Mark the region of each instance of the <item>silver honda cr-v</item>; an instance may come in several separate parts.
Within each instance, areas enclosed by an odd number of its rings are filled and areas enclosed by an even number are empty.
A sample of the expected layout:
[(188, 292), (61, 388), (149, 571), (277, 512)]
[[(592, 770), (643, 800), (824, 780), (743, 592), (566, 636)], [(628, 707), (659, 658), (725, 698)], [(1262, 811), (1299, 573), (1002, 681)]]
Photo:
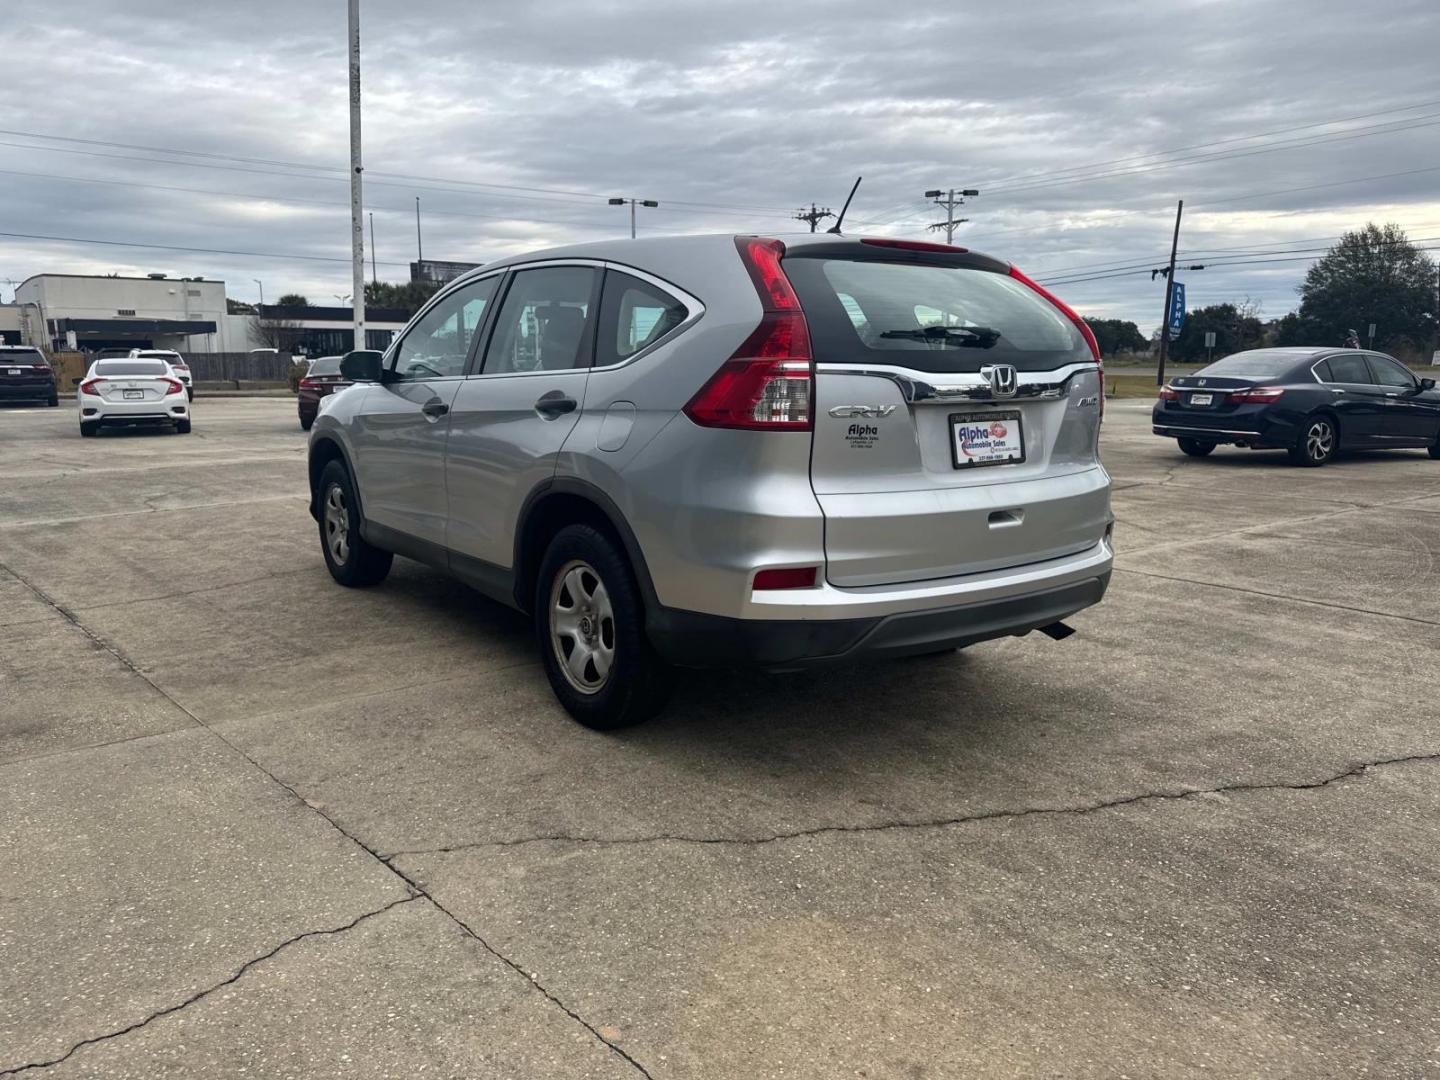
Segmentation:
[(385, 352), (351, 352), (341, 370), (356, 384), (324, 400), (310, 439), (311, 506), (330, 573), (344, 586), (376, 585), (396, 554), (420, 560), (533, 617), (543, 664), (557, 697), (580, 723), (608, 729), (646, 718), (661, 706), (673, 667), (753, 665), (777, 671), (818, 663), (935, 652), (1038, 628), (1063, 637), (1062, 619), (1102, 599), (1112, 566), (1109, 478), (1096, 455), (1104, 391), (1095, 338), (1076, 314), (1004, 261), (945, 245), (817, 234), (779, 240), (752, 236), (693, 236), (573, 246), (505, 260), (472, 272), (439, 292)]

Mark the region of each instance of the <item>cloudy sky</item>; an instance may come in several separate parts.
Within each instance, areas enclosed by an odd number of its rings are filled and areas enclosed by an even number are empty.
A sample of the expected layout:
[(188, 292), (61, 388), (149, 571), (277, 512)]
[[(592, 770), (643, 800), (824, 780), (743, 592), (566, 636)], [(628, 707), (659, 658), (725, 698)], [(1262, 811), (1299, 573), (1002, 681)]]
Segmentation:
[[(640, 210), (643, 232), (785, 231), (804, 227), (789, 215), (812, 200), (838, 209), (855, 175), (865, 175), (846, 232), (921, 237), (941, 214), (922, 197), (926, 188), (979, 187), (955, 240), (1015, 261), (1090, 315), (1133, 318), (1147, 331), (1158, 322), (1162, 287), (1144, 270), (1167, 257), (1176, 199), (1186, 199), (1181, 260), (1214, 265), (1185, 274), (1192, 306), (1253, 297), (1270, 317), (1290, 310), (1307, 260), (1350, 227), (1391, 220), (1440, 248), (1440, 9), (1434, 0), (1182, 0), (1127, 4), (1046, 0), (941, 5), (867, 0), (711, 0), (362, 0), (366, 185), (382, 279), (403, 281), (416, 250), (414, 197), (421, 197), (426, 257), (475, 261), (564, 242), (625, 236), (629, 211), (605, 203), (612, 194), (659, 200), (660, 208)], [(349, 293), (345, 0), (191, 0), (50, 0), (12, 7), (1, 26), (0, 231), (63, 239), (0, 237), (0, 283), (42, 272), (202, 275), (223, 278), (238, 300), (298, 291), (321, 303)]]

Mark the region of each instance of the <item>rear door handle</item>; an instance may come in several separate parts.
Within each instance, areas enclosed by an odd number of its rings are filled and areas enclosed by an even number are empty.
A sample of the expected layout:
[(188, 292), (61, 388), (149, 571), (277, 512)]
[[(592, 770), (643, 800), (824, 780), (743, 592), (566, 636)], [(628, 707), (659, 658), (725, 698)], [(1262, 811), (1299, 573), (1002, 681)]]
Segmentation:
[(425, 403), (422, 407), (422, 411), (429, 419), (439, 419), (448, 413), (449, 405), (437, 399), (434, 399)]
[(553, 390), (541, 396), (534, 405), (535, 411), (544, 419), (551, 420), (556, 419), (560, 416), (574, 411), (578, 406), (578, 402), (561, 390)]

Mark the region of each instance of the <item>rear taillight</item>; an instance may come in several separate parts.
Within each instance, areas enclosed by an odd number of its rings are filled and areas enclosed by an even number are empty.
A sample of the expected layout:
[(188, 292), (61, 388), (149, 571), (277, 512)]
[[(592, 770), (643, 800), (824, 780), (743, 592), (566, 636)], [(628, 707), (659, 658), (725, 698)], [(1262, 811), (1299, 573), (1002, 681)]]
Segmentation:
[(812, 430), (813, 370), (808, 326), (798, 300), (780, 264), (785, 248), (779, 240), (743, 236), (735, 241), (761, 301), (763, 313), (757, 328), (684, 407), (685, 414), (700, 426), (761, 430)]
[(96, 396), (100, 396), (100, 388), (103, 384), (104, 380), (96, 378), (85, 381), (81, 383), (79, 388), (81, 393)]
[(1180, 396), (1178, 391), (1171, 385), (1167, 384), (1160, 389), (1158, 395), (1158, 400), (1169, 401), (1178, 401)]
[(758, 571), (755, 576), (753, 588), (757, 590), (769, 590), (810, 588), (815, 585), (817, 578), (817, 567), (811, 566), (800, 568), (770, 569)]
[(177, 380), (167, 378), (163, 380), (167, 385), (166, 395), (182, 393), (185, 390), (183, 384)]
[(299, 382), (298, 387), (304, 389), (314, 389), (318, 384), (315, 380), (307, 376), (302, 378)]
[(1082, 317), (1074, 309), (1012, 265), (1008, 268), (1010, 277), (1031, 288), (1058, 309), (1076, 326), (1089, 348), (1096, 363), (1101, 365), (1100, 380), (1099, 411), (1103, 421), (1105, 406), (1103, 358), (1094, 333)]
[(1256, 387), (1235, 392), (1229, 395), (1230, 402), (1234, 404), (1260, 404), (1274, 402), (1284, 393), (1284, 389), (1279, 387)]

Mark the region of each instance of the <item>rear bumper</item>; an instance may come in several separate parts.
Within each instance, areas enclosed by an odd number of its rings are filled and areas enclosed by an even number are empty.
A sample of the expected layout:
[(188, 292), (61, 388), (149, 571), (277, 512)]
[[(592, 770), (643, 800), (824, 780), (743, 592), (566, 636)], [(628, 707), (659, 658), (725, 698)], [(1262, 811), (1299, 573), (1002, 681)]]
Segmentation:
[(176, 394), (157, 401), (122, 403), (107, 402), (97, 405), (87, 402), (81, 404), (80, 417), (82, 422), (111, 426), (160, 423), (172, 423), (190, 418), (186, 394)]
[(1298, 432), (1297, 418), (1287, 410), (1271, 406), (1256, 406), (1246, 407), (1227, 413), (1212, 414), (1197, 410), (1166, 409), (1158, 404), (1152, 413), (1152, 430), (1155, 435), (1170, 438), (1184, 438), (1210, 442), (1262, 447), (1287, 447), (1293, 443)]
[(1108, 571), (1061, 587), (1016, 597), (949, 608), (871, 618), (819, 622), (802, 621), (746, 620), (664, 609), (652, 615), (649, 626), (651, 641), (664, 660), (681, 667), (757, 667), (781, 671), (868, 658), (892, 658), (956, 648), (1000, 637), (1021, 635), (1065, 618), (1102, 600), (1111, 576)]
[(56, 384), (49, 382), (39, 382), (35, 383), (14, 383), (10, 384), (0, 383), (0, 400), (48, 400), (56, 395), (57, 391)]

